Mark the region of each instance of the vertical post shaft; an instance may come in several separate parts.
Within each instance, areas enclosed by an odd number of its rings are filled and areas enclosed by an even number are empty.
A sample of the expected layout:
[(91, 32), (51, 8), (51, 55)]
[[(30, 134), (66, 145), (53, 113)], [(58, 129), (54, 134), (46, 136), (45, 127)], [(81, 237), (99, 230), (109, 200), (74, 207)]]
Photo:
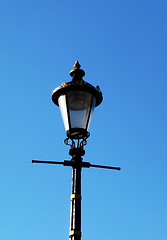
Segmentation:
[(77, 154), (73, 156), (71, 161), (73, 162), (72, 173), (72, 187), (71, 204), (70, 223), (70, 235), (69, 233), (70, 240), (80, 240), (81, 238), (81, 167), (82, 157)]

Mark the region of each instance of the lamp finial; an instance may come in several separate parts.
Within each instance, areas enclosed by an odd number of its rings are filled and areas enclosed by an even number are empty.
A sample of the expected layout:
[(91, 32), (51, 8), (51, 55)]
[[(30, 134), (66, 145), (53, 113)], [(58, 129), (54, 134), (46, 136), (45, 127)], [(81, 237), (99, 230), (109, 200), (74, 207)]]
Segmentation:
[(80, 69), (81, 66), (77, 60), (74, 65), (74, 69)]
[(74, 65), (74, 70), (73, 68), (70, 72), (70, 76), (74, 78), (73, 79), (75, 82), (77, 80), (78, 81), (82, 80), (82, 78), (85, 74), (85, 72), (81, 69), (80, 68), (81, 66), (77, 60)]

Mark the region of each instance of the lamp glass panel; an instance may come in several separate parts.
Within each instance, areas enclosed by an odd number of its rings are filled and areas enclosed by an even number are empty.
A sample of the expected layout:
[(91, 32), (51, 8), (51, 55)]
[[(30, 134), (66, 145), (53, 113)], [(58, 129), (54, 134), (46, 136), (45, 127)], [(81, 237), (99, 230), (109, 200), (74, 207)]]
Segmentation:
[(82, 91), (70, 91), (68, 92), (67, 93), (67, 99), (69, 112), (71, 124), (71, 128), (81, 128), (86, 129), (86, 128), (88, 124), (88, 117), (90, 116), (89, 112), (90, 113), (92, 103), (92, 99), (93, 95), (91, 93)]
[(68, 131), (69, 129), (68, 113), (67, 111), (66, 96), (67, 95), (62, 95), (58, 98), (58, 102), (60, 109), (61, 113), (64, 124), (65, 130)]
[(93, 100), (90, 114), (89, 119), (87, 130), (89, 129), (90, 124), (93, 114), (96, 103), (96, 99), (97, 98), (93, 97)]

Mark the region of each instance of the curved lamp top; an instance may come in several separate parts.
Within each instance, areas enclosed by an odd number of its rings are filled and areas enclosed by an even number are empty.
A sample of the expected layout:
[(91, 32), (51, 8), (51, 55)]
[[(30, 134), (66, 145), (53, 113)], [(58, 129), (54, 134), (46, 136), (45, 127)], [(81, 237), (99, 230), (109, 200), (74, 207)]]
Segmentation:
[(70, 76), (72, 77), (72, 81), (65, 83), (67, 82), (63, 82), (62, 85), (53, 90), (52, 95), (52, 101), (58, 106), (59, 106), (58, 102), (58, 98), (62, 95), (67, 93), (69, 91), (82, 91), (89, 92), (94, 95), (96, 99), (96, 103), (95, 107), (96, 107), (101, 104), (102, 100), (103, 100), (102, 93), (100, 90), (99, 86), (94, 87), (94, 86), (83, 80), (82, 78), (85, 74), (85, 72), (81, 69), (79, 68), (81, 67), (78, 61), (76, 61), (74, 67), (74, 69), (70, 71)]

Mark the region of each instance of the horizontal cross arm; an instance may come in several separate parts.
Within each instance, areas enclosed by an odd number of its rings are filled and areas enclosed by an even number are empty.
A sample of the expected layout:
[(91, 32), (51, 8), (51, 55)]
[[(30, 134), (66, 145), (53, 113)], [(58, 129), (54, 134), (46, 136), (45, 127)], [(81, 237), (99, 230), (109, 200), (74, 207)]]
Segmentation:
[(90, 164), (90, 167), (102, 168), (106, 169), (119, 170), (120, 172), (121, 168), (120, 167), (116, 167), (108, 166), (98, 165)]
[(97, 168), (110, 169), (115, 170), (119, 170), (120, 172), (121, 168), (120, 167), (116, 167), (108, 166), (98, 165), (92, 164), (88, 162), (82, 162), (78, 165), (76, 164), (78, 163), (74, 163), (71, 161), (66, 160), (62, 162), (54, 161), (50, 161), (36, 160), (32, 160), (32, 163), (37, 163), (52, 164), (59, 164), (65, 166), (73, 166), (71, 167), (79, 166), (80, 164), (80, 167), (88, 168), (92, 167)]
[(32, 160), (32, 163), (38, 163), (51, 164), (59, 164), (63, 165), (64, 163), (64, 162), (50, 161), (36, 160)]

